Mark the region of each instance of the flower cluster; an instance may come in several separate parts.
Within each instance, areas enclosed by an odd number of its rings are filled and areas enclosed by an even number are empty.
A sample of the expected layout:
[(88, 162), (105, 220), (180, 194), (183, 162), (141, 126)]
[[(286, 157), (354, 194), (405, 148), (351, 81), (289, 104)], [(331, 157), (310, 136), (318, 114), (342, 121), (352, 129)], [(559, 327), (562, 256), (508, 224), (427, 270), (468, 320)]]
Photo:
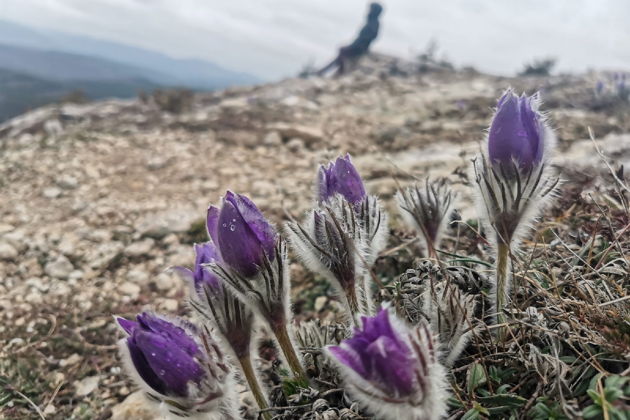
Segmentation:
[[(456, 272), (439, 260), (436, 252), (456, 198), (442, 179), (400, 190), (397, 199), (403, 217), (421, 234), (430, 258), (423, 261), (435, 266), (426, 285), (408, 282), (417, 293), (414, 304), (422, 308), (410, 327), (397, 318), (386, 302), (380, 310), (372, 289), (381, 282), (372, 269), (388, 238), (388, 216), (376, 197), (368, 194), (365, 185), (348, 154), (318, 168), (313, 209), (307, 213), (303, 222), (289, 221), (284, 229), (294, 250), (309, 269), (326, 278), (336, 289), (354, 326), (308, 322), (298, 327), (295, 335), (290, 300), (289, 260), (287, 242), (250, 199), (227, 190), (219, 205), (209, 207), (206, 215), (207, 241), (194, 246), (194, 266), (171, 268), (190, 285), (190, 303), (196, 323), (144, 312), (132, 320), (115, 318), (125, 335), (119, 346), (132, 378), (169, 414), (185, 417), (208, 415), (223, 419), (237, 418), (232, 374), (237, 366), (261, 409), (261, 418), (270, 419), (272, 410), (255, 368), (257, 324), (272, 334), (292, 378), (288, 388), (318, 386), (323, 382), (309, 379), (296, 343), (304, 347), (312, 362), (323, 346), (327, 366), (335, 366), (348, 391), (370, 413), (386, 419), (438, 419), (446, 415), (446, 371), (439, 358), (449, 367), (455, 363), (477, 328), (476, 315), (477, 299), (449, 273)], [(507, 321), (511, 253), (544, 200), (553, 194), (559, 181), (549, 174), (549, 157), (554, 137), (539, 109), (539, 96), (518, 96), (510, 89), (500, 98), (488, 135), (486, 152), (474, 161), (474, 174), (479, 194), (479, 205), (496, 252), (496, 270), (492, 293), (499, 324)], [(440, 280), (432, 275), (440, 272), (446, 277)]]

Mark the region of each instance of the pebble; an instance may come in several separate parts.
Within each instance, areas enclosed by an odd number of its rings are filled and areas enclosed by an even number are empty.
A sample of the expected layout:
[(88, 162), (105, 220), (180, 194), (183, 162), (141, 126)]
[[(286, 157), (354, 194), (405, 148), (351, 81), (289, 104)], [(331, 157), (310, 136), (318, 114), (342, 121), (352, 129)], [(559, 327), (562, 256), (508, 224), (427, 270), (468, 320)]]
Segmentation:
[(155, 278), (155, 283), (158, 290), (163, 291), (168, 291), (172, 290), (176, 288), (178, 284), (175, 274), (165, 273), (164, 272), (159, 274)]
[(281, 145), (282, 143), (282, 138), (280, 134), (276, 131), (272, 131), (267, 133), (263, 139), (263, 144), (267, 146), (276, 147)]
[(61, 367), (65, 367), (74, 365), (80, 362), (82, 359), (80, 355), (76, 353), (73, 353), (72, 355), (65, 359), (60, 360), (59, 365)]
[(299, 138), (292, 138), (287, 142), (287, 146), (290, 151), (294, 153), (295, 153), (299, 152), (303, 150), (305, 146), (303, 140)]
[(45, 266), (44, 271), (48, 276), (59, 279), (67, 279), (74, 269), (72, 264), (64, 255), (60, 255), (54, 260), (48, 262)]
[(53, 199), (57, 198), (62, 194), (62, 190), (60, 188), (54, 187), (50, 187), (45, 189), (44, 189), (43, 193), (42, 193), (45, 198)]
[(148, 238), (141, 241), (132, 243), (125, 248), (125, 254), (130, 257), (139, 257), (146, 256), (149, 254), (155, 243), (154, 239)]
[(16, 248), (7, 242), (3, 241), (1, 242), (0, 243), (0, 260), (12, 260), (16, 259), (18, 255), (18, 251), (15, 249)]
[(77, 178), (74, 177), (69, 175), (64, 175), (60, 177), (56, 180), (56, 185), (62, 189), (68, 190), (72, 190), (77, 188), (79, 183), (78, 182)]
[(94, 376), (90, 376), (74, 382), (74, 387), (75, 385), (76, 390), (75, 394), (79, 397), (84, 397), (88, 395), (94, 391), (98, 386), (100, 379), (100, 375), (96, 375)]
[(129, 282), (136, 284), (146, 284), (148, 281), (149, 277), (148, 273), (144, 270), (140, 269), (132, 269), (127, 273), (127, 277), (126, 277)]
[(112, 407), (112, 414), (109, 420), (126, 420), (130, 419), (139, 420), (153, 420), (161, 417), (157, 410), (152, 407), (148, 402), (142, 391), (136, 391), (128, 396), (124, 401)]
[(127, 281), (128, 282), (124, 282), (119, 288), (119, 291), (123, 294), (128, 296), (132, 299), (134, 300), (138, 298), (141, 290), (141, 287), (138, 285)]

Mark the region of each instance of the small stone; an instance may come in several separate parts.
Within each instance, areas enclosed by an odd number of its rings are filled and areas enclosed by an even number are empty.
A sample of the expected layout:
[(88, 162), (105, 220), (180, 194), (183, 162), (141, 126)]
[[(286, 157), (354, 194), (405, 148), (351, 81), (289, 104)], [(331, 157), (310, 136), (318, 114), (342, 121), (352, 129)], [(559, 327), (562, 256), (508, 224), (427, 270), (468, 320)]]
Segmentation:
[(324, 308), (328, 301), (328, 297), (326, 296), (319, 296), (315, 299), (314, 306), (315, 311), (319, 312), (320, 311)]
[(63, 189), (68, 190), (76, 189), (78, 186), (78, 181), (75, 177), (68, 175), (64, 175), (60, 177), (56, 180), (56, 182), (57, 186)]
[(128, 396), (124, 401), (112, 407), (112, 414), (110, 420), (126, 420), (130, 419), (139, 420), (152, 420), (161, 417), (159, 412), (150, 405), (147, 400), (142, 391), (136, 391)]
[(123, 294), (128, 296), (132, 299), (134, 300), (138, 298), (141, 290), (140, 286), (136, 284), (129, 282), (125, 282), (119, 287), (119, 291)]
[(177, 283), (174, 275), (166, 273), (161, 273), (155, 277), (155, 283), (158, 290), (162, 291), (166, 291), (174, 289), (177, 285)]
[(60, 360), (59, 365), (61, 367), (65, 367), (74, 365), (80, 362), (83, 359), (77, 353), (73, 353), (72, 355), (65, 359)]
[(44, 270), (47, 275), (51, 277), (60, 279), (64, 279), (68, 278), (70, 274), (74, 269), (72, 264), (64, 255), (60, 255), (55, 260), (48, 262), (45, 266)]
[(177, 300), (176, 299), (172, 299), (168, 298), (170, 299), (162, 299), (159, 304), (159, 307), (163, 310), (167, 312), (174, 312), (178, 310), (179, 304)]
[(37, 291), (33, 291), (31, 292), (25, 296), (24, 300), (29, 303), (36, 305), (39, 305), (43, 303), (43, 299), (41, 294)]
[(154, 240), (150, 238), (147, 238), (139, 242), (135, 242), (131, 244), (125, 248), (125, 254), (130, 257), (140, 257), (148, 255), (155, 244)]
[(304, 142), (302, 139), (298, 138), (293, 138), (288, 141), (287, 146), (289, 150), (295, 153), (303, 150), (304, 148)]
[(44, 197), (49, 199), (53, 199), (58, 198), (61, 194), (62, 193), (61, 189), (60, 189), (56, 187), (51, 187), (44, 189), (43, 194)]
[(18, 251), (10, 244), (7, 242), (4, 241), (0, 242), (0, 260), (14, 260), (18, 255)]
[(263, 144), (267, 146), (271, 146), (273, 147), (278, 146), (282, 144), (282, 138), (280, 134), (276, 131), (270, 131), (272, 132), (267, 133), (264, 138), (263, 140)]
[(4, 223), (0, 223), (0, 234), (5, 234), (5, 233), (13, 231), (15, 228), (13, 225)]
[(9, 232), (3, 235), (2, 239), (7, 242), (15, 248), (21, 253), (25, 251), (28, 247), (28, 240), (24, 232), (20, 230), (14, 230), (16, 231)]
[(75, 382), (74, 384), (76, 388), (76, 395), (80, 397), (86, 396), (93, 392), (98, 386), (100, 379), (100, 375), (91, 376), (87, 377)]
[(164, 157), (159, 156), (155, 156), (150, 159), (147, 163), (147, 169), (151, 170), (152, 171), (161, 169), (167, 167), (170, 162), (170, 160)]
[(146, 284), (149, 278), (149, 276), (147, 272), (143, 270), (137, 269), (131, 269), (127, 274), (127, 280), (132, 283), (137, 284)]

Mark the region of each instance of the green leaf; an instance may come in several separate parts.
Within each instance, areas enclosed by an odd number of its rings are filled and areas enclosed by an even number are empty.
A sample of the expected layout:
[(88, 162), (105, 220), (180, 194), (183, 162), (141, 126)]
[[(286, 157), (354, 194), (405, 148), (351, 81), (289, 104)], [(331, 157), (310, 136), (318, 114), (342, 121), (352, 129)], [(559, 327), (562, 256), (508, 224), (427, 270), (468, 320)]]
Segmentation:
[(486, 383), (487, 383), (487, 378), (483, 367), (480, 363), (476, 362), (469, 367), (467, 374), (467, 389), (469, 394), (472, 394), (477, 387)]
[(461, 420), (474, 420), (479, 419), (481, 418), (479, 412), (474, 408), (473, 408), (469, 410), (461, 417)]
[(476, 399), (485, 406), (506, 406), (510, 408), (517, 408), (523, 406), (528, 400), (516, 394), (496, 394), (496, 395), (485, 397), (481, 397)]
[(449, 397), (447, 401), (449, 407), (458, 408), (462, 408), (464, 407), (461, 401), (453, 397)]
[(584, 409), (582, 414), (585, 419), (594, 418), (600, 416), (601, 416), (602, 413), (600, 407), (596, 405), (592, 405)]

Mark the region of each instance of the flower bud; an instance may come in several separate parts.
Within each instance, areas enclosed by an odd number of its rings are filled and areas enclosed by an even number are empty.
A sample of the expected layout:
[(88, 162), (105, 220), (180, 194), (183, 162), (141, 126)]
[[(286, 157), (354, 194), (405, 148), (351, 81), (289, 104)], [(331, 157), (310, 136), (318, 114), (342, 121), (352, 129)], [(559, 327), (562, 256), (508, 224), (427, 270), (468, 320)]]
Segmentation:
[(231, 380), (231, 373), (218, 346), (207, 334), (201, 335), (195, 325), (180, 319), (169, 320), (151, 313), (144, 312), (138, 315), (135, 322), (121, 318), (116, 318), (118, 324), (128, 336), (120, 342), (121, 353), (129, 361), (128, 366), (129, 371), (138, 384), (144, 387), (153, 400), (160, 401), (169, 412), (181, 415), (190, 415), (194, 413), (221, 412), (232, 407), (231, 398), (227, 397)]
[(218, 247), (222, 260), (241, 275), (249, 277), (258, 273), (260, 266), (265, 257), (273, 261), (277, 235), (275, 230), (251, 200), (244, 196), (228, 191), (225, 196), (220, 211), (212, 206), (208, 212), (208, 231), (213, 240)]
[(438, 361), (433, 337), (427, 325), (423, 323), (415, 329), (411, 330), (400, 324), (398, 320), (391, 320), (389, 309), (382, 309), (375, 317), (362, 317), (362, 328), (356, 328), (352, 337), (342, 342), (340, 346), (328, 346), (327, 351), (337, 363), (349, 392), (375, 414), (386, 419), (414, 418), (429, 419), (438, 419), (446, 413), (445, 371)]
[(344, 157), (340, 157), (334, 162), (330, 162), (328, 166), (320, 166), (318, 173), (317, 185), (318, 197), (318, 202), (322, 204), (337, 194), (343, 196), (345, 200), (352, 204), (359, 204), (367, 194), (361, 178), (358, 172), (352, 163), (348, 153)]
[(543, 161), (548, 134), (548, 129), (546, 125), (544, 116), (538, 111), (539, 103), (539, 98), (538, 94), (528, 97), (523, 94), (520, 98), (509, 88), (499, 100), (496, 112), (491, 124), (488, 137), (488, 155), (491, 163), (504, 165), (509, 168), (515, 161), (520, 168), (529, 169)]

